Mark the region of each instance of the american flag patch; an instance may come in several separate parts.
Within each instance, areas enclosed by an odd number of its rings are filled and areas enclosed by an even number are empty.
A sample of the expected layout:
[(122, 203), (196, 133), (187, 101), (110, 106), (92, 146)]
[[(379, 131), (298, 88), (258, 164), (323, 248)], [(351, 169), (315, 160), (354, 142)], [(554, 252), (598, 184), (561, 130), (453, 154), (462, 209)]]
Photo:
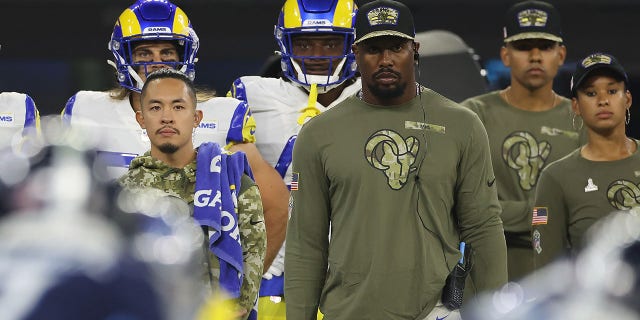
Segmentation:
[(293, 172), (292, 174), (292, 178), (290, 186), (290, 190), (293, 191), (298, 190), (299, 186), (298, 184), (299, 180), (299, 173)]
[(538, 225), (547, 224), (548, 220), (548, 211), (546, 207), (534, 207), (533, 210), (533, 214), (532, 225)]

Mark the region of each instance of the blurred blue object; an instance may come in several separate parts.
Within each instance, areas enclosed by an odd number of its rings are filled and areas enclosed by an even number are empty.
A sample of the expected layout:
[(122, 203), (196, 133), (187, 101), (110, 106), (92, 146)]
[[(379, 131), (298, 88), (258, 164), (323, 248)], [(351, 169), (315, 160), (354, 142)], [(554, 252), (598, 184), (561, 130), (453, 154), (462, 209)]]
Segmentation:
[(10, 320), (61, 319), (129, 319), (134, 320), (193, 319), (198, 308), (204, 301), (206, 292), (198, 276), (200, 244), (204, 240), (201, 229), (190, 219), (190, 208), (183, 200), (150, 190), (135, 194), (124, 191), (115, 183), (107, 183), (98, 178), (103, 165), (96, 158), (95, 151), (77, 149), (67, 144), (45, 145), (28, 155), (17, 154), (10, 150), (0, 151), (0, 273), (0, 318)]

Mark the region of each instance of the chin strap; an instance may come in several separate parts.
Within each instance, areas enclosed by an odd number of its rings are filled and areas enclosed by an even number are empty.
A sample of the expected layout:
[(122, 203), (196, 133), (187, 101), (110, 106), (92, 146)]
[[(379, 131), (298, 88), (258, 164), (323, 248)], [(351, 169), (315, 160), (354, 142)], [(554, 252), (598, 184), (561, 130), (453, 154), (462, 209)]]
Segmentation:
[[(305, 90), (310, 91), (311, 85), (305, 85), (305, 83), (314, 84), (312, 83), (317, 83), (321, 84), (318, 90), (321, 93), (325, 93), (342, 84), (347, 79), (343, 79), (342, 81), (338, 82), (340, 78), (339, 75), (346, 61), (346, 58), (342, 58), (340, 62), (337, 66), (334, 72), (330, 76), (322, 75), (313, 75), (305, 74), (302, 70), (299, 64), (292, 58), (290, 58), (291, 64), (296, 72), (297, 76), (297, 80), (299, 81), (298, 85), (304, 88)], [(328, 86), (327, 84), (329, 83), (334, 83)], [(332, 62), (330, 66), (331, 69)]]
[[(139, 75), (135, 71), (131, 66), (127, 66), (127, 69), (129, 74), (136, 82), (135, 86), (138, 89), (137, 92), (140, 92), (144, 83)], [(108, 60), (107, 59), (107, 63), (115, 69), (118, 75), (118, 82), (121, 82), (120, 76), (120, 72), (117, 65), (114, 61)]]
[(313, 83), (310, 88), (309, 93), (308, 103), (306, 107), (300, 110), (301, 114), (297, 120), (298, 125), (303, 125), (307, 120), (316, 116), (321, 113), (319, 109), (316, 106), (318, 93), (317, 84)]

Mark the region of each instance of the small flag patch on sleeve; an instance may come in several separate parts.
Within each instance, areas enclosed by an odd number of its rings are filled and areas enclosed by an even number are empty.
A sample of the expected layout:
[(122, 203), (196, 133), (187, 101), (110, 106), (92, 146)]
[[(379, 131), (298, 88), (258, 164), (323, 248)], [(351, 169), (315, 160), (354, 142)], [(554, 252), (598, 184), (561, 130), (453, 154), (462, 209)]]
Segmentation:
[(540, 225), (547, 224), (548, 220), (548, 209), (545, 207), (534, 207), (533, 210), (533, 214), (532, 225)]
[(293, 191), (298, 190), (299, 186), (299, 173), (293, 172), (292, 174), (292, 178), (290, 186), (290, 190)]

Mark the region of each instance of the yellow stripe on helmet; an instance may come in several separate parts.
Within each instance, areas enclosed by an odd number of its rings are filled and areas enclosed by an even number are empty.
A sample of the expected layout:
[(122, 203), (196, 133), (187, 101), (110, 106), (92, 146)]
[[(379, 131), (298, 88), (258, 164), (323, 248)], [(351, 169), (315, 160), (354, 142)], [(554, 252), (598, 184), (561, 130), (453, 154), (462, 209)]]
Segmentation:
[(131, 9), (127, 9), (119, 16), (118, 22), (121, 27), (123, 37), (128, 37), (141, 34), (141, 27), (136, 15)]
[(297, 28), (302, 27), (302, 18), (300, 13), (300, 9), (298, 3), (298, 1), (294, 0), (288, 0), (284, 5), (282, 10), (284, 17), (284, 28)]
[(178, 34), (189, 35), (189, 20), (187, 16), (184, 11), (183, 11), (178, 7), (176, 7), (176, 10), (174, 18), (173, 29), (173, 33)]
[(353, 0), (338, 0), (334, 14), (333, 22), (333, 26), (336, 27), (347, 28), (351, 28), (353, 24), (352, 23), (352, 19), (355, 18), (353, 15), (355, 5)]

